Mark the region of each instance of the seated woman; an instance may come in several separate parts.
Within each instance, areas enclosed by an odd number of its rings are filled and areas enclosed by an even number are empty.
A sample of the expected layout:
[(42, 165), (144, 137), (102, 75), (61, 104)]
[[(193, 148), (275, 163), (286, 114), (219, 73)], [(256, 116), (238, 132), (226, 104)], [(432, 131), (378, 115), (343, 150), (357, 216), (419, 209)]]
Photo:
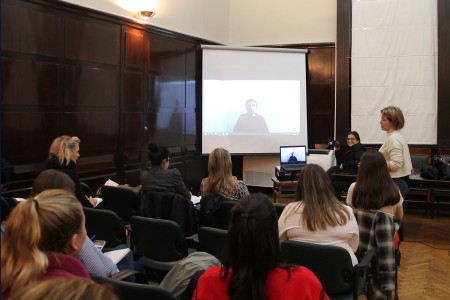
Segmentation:
[(341, 173), (345, 173), (356, 174), (358, 171), (358, 167), (361, 157), (366, 150), (360, 142), (360, 137), (357, 131), (351, 131), (347, 133), (347, 144), (349, 147), (348, 151), (344, 152), (341, 150), (337, 150), (335, 154), (336, 155), (337, 165), (330, 168), (327, 172), (329, 174)]
[(327, 173), (332, 181), (336, 196), (340, 199), (342, 191), (346, 191), (350, 185), (346, 184), (340, 184), (336, 183), (331, 175), (336, 174), (342, 173), (357, 174), (360, 160), (362, 156), (366, 150), (360, 142), (360, 137), (357, 131), (350, 131), (347, 135), (347, 144), (349, 148), (347, 151), (336, 149), (335, 155), (336, 157), (337, 165), (332, 167), (327, 170)]
[(176, 168), (168, 169), (169, 165), (169, 150), (165, 147), (159, 147), (155, 144), (149, 144), (149, 159), (151, 162), (151, 168), (142, 171), (140, 175), (140, 181), (143, 191), (155, 191), (177, 193), (188, 199), (191, 199), (191, 194), (184, 184), (180, 171)]
[[(80, 251), (76, 257), (85, 266), (92, 277), (108, 277), (120, 271), (118, 268), (109, 257), (105, 256), (94, 244), (89, 238), (86, 238)], [(37, 176), (33, 184), (30, 196), (31, 199), (46, 190), (53, 189), (63, 189), (73, 194), (75, 190), (75, 184), (68, 175), (60, 171), (50, 169), (42, 172)]]
[(192, 299), (330, 299), (323, 290), (321, 283), (313, 273), (305, 267), (297, 266), (286, 266), (281, 264), (280, 250), (278, 235), (277, 216), (272, 203), (266, 195), (258, 193), (242, 197), (232, 209), (232, 222), (228, 231), (223, 251), (223, 266), (215, 266), (208, 268), (199, 280)]
[(202, 196), (211, 195), (217, 195), (230, 200), (238, 200), (244, 196), (249, 195), (248, 189), (244, 182), (237, 180), (237, 178), (232, 175), (232, 163), (230, 153), (225, 149), (221, 148), (217, 148), (212, 150), (209, 156), (208, 165), (208, 177), (202, 180), (200, 188)]
[(83, 206), (92, 208), (97, 206), (97, 200), (91, 196), (88, 197), (85, 193), (81, 185), (78, 175), (75, 170), (77, 160), (80, 156), (79, 151), (80, 139), (77, 137), (72, 137), (64, 135), (54, 139), (49, 150), (49, 157), (46, 164), (46, 169), (55, 169), (64, 172), (72, 179), (75, 184), (75, 195)]
[[(395, 272), (396, 266), (394, 250), (395, 248), (395, 241), (394, 236), (395, 228), (392, 222), (384, 223), (381, 231), (372, 229), (374, 221), (369, 218), (370, 212), (381, 212), (389, 217), (384, 218), (387, 220), (390, 218), (403, 219), (403, 209), (402, 205), (403, 201), (399, 187), (391, 177), (386, 160), (382, 153), (377, 151), (367, 151), (362, 157), (356, 183), (352, 183), (348, 191), (347, 199), (347, 203), (354, 208), (359, 216), (358, 220), (361, 231), (359, 246), (360, 251), (366, 251), (371, 247), (373, 242), (376, 241), (378, 265), (378, 271), (381, 277), (380, 279), (374, 281), (372, 285), (376, 299), (383, 299), (387, 293), (392, 292), (395, 288)], [(398, 233), (395, 233), (396, 239), (398, 239)]]
[(86, 238), (85, 219), (81, 205), (72, 193), (64, 190), (48, 190), (41, 193), (34, 198), (30, 198), (18, 204), (11, 213), (2, 236), (1, 253), (1, 275), (2, 299), (6, 299), (9, 294), (37, 281), (59, 277), (70, 278), (83, 278), (90, 281), (87, 269), (75, 257), (80, 251)]
[(12, 300), (47, 299), (45, 300), (78, 300), (82, 299), (97, 300), (102, 300), (106, 299), (111, 300), (119, 300), (119, 298), (112, 286), (101, 284), (80, 279), (55, 278), (57, 279), (45, 280), (31, 285), (31, 284), (13, 293), (10, 298)]
[(280, 241), (291, 240), (306, 242), (323, 245), (329, 245), (340, 246), (348, 251), (354, 266), (358, 263), (355, 253), (358, 247), (359, 237), (359, 230), (355, 217), (351, 208), (339, 202), (337, 198), (335, 197), (331, 183), (325, 171), (320, 166), (313, 164), (308, 164), (301, 173), (298, 182), (296, 196), (296, 201), (287, 205), (283, 211), (278, 221)]
[(359, 170), (356, 182), (350, 185), (347, 196), (347, 204), (351, 206), (355, 209), (372, 210), (380, 211), (386, 213), (396, 220), (401, 220), (403, 217), (403, 198), (398, 187), (393, 180), (390, 175), (385, 158), (381, 152), (373, 151), (368, 151), (362, 156)]

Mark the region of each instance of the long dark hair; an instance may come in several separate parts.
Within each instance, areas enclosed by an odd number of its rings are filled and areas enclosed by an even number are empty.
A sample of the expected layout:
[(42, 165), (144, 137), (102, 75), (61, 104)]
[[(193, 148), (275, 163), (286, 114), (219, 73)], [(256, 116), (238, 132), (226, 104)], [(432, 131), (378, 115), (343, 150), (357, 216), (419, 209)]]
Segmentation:
[(270, 271), (279, 265), (281, 254), (280, 256), (277, 216), (272, 203), (268, 197), (261, 193), (257, 193), (242, 197), (231, 211), (231, 222), (228, 232), (223, 254), (223, 268), (221, 278), (225, 279), (231, 271), (232, 275), (228, 290), (228, 295), (232, 300), (243, 299), (267, 299), (266, 286), (267, 277)]
[(367, 151), (361, 156), (360, 164), (355, 187), (352, 196), (352, 205), (354, 208), (369, 209), (379, 209), (384, 206), (397, 204), (400, 200), (400, 196), (399, 189), (390, 176), (384, 156), (379, 151)]
[(150, 159), (152, 165), (155, 166), (159, 166), (164, 159), (168, 159), (170, 154), (169, 150), (165, 147), (158, 146), (157, 144), (151, 143), (149, 146), (149, 161)]

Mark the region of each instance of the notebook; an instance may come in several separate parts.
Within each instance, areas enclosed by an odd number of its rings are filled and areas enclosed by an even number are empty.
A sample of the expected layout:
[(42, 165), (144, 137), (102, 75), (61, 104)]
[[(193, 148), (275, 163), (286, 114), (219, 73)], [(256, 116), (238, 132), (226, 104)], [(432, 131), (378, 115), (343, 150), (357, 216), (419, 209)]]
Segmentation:
[(285, 171), (292, 172), (301, 172), (307, 164), (307, 157), (306, 146), (302, 145), (300, 146), (280, 146), (280, 165)]

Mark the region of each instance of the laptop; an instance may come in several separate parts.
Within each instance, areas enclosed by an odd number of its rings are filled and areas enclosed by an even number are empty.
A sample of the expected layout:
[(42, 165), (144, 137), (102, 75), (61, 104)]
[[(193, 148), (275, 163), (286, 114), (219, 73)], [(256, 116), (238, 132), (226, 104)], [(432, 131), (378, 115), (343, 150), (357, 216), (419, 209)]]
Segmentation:
[(299, 146), (280, 146), (280, 165), (284, 171), (289, 172), (300, 172), (306, 167), (307, 161), (307, 155), (306, 146), (303, 145)]

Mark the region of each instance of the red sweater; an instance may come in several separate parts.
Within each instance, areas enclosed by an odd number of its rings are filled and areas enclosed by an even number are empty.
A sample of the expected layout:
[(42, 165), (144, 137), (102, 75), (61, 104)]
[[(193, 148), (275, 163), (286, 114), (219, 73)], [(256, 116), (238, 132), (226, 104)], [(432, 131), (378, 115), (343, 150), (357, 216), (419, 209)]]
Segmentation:
[[(329, 298), (325, 293), (320, 282), (317, 278), (311, 271), (304, 267), (292, 267), (290, 278), (288, 276), (288, 271), (280, 268), (276, 268), (269, 273), (266, 286), (268, 299), (293, 299), (297, 300), (310, 299), (320, 299), (329, 300)], [(228, 287), (231, 277), (231, 273), (225, 281), (220, 278), (220, 273), (221, 267), (214, 266), (207, 269), (200, 278), (192, 299), (196, 300), (209, 299), (219, 300), (224, 299), (229, 299), (228, 294)]]
[(89, 273), (84, 265), (78, 260), (74, 257), (63, 253), (52, 252), (48, 252), (47, 255), (49, 263), (45, 274), (44, 274), (38, 279), (41, 280), (64, 277), (67, 278), (85, 278), (90, 279)]

